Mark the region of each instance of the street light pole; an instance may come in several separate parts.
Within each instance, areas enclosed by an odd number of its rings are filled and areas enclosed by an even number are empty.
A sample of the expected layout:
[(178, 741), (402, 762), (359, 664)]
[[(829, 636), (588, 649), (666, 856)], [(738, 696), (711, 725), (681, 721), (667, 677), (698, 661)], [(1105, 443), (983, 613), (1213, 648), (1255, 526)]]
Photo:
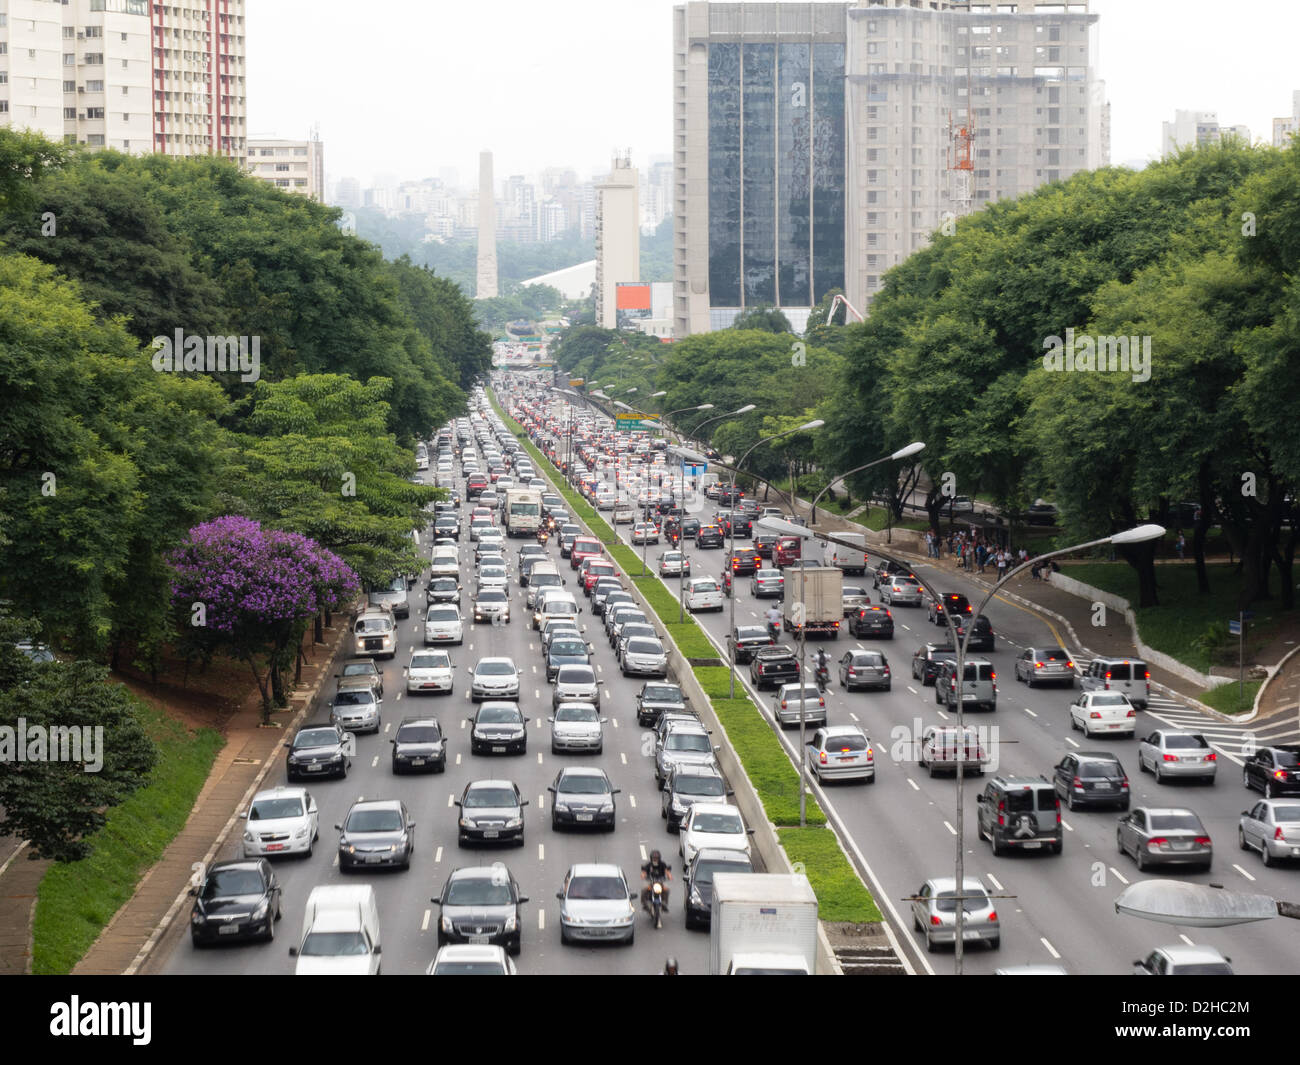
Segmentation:
[(822, 497), (836, 484), (855, 474), (883, 463), (908, 457), (917, 453), (924, 449), (925, 444), (921, 442), (914, 442), (884, 457), (854, 468), (831, 479), (827, 484), (814, 498), (810, 508), (809, 525), (816, 525), (816, 508)]

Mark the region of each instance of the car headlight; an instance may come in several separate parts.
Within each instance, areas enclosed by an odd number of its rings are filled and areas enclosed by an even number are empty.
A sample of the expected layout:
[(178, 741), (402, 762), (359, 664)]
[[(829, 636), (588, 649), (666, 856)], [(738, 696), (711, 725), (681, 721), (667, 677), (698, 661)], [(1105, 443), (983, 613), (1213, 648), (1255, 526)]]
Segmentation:
[(265, 898), (257, 905), (252, 914), (252, 918), (255, 922), (265, 917), (269, 909), (269, 899)]
[(518, 926), (518, 920), (516, 915), (510, 915), (505, 920), (504, 927), (504, 931), (509, 932), (514, 932)]
[(206, 915), (196, 908), (192, 913), (192, 917), (191, 918), (192, 924), (203, 924), (206, 919)]
[(246, 842), (256, 842), (256, 836), (251, 830), (245, 832), (242, 839)]
[(570, 809), (569, 805), (565, 803), (557, 803), (559, 802), (553, 804), (553, 811), (557, 813), (569, 813)]
[(441, 917), (440, 924), (441, 930), (446, 933), (450, 933), (453, 932), (454, 928), (451, 918), (445, 915)]
[(506, 822), (505, 828), (510, 829), (521, 827), (523, 823), (522, 818), (512, 818)]
[(308, 834), (311, 827), (305, 825), (296, 832), (294, 836), (295, 839), (304, 839)]
[(702, 903), (703, 899), (701, 893), (697, 887), (693, 885), (690, 890), (690, 898), (692, 902)]
[(356, 850), (355, 846), (342, 841), (340, 841), (340, 851), (350, 855), (355, 854)]
[(614, 808), (614, 804), (612, 800), (604, 802), (600, 808), (600, 812), (605, 813), (613, 812)]
[(331, 755), (329, 759), (331, 762), (335, 762), (342, 761), (344, 756), (342, 751), (336, 751)]
[(467, 819), (463, 817), (459, 819), (459, 826), (463, 828), (470, 829), (474, 828), (475, 825), (472, 819)]

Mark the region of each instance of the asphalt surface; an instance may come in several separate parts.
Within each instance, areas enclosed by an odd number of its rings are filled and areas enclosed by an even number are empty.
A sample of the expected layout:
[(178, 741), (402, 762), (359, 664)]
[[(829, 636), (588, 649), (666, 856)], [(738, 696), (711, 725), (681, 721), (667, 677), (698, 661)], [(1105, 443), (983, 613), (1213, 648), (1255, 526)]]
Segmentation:
[[(1078, 689), (1028, 688), (1014, 679), (1014, 658), (1024, 647), (1066, 645), (1052, 623), (1009, 601), (995, 598), (985, 610), (996, 635), (996, 651), (980, 655), (995, 663), (999, 699), (995, 713), (967, 713), (966, 724), (984, 728), (1001, 772), (1051, 777), (1052, 769), (1069, 750), (1102, 750), (1117, 754), (1129, 776), (1132, 806), (1187, 807), (1199, 814), (1215, 845), (1214, 865), (1209, 873), (1157, 869), (1139, 875), (1132, 857), (1118, 853), (1115, 832), (1119, 811), (1063, 809), (1064, 849), (1059, 857), (1044, 850), (992, 857), (989, 843), (977, 837), (977, 799), (989, 777), (965, 779), (965, 876), (978, 878), (996, 899), (1001, 922), (1001, 948), (967, 945), (964, 964), (966, 973), (990, 973), (1003, 965), (1055, 963), (1074, 974), (1123, 974), (1155, 947), (1180, 943), (1210, 944), (1229, 956), (1238, 975), (1294, 972), (1297, 942), (1287, 921), (1211, 929), (1170, 926), (1115, 913), (1114, 900), (1127, 884), (1150, 878), (1185, 880), (1293, 900), (1299, 898), (1300, 861), (1265, 869), (1257, 852), (1237, 848), (1238, 815), (1262, 797), (1241, 785), (1242, 743), (1246, 730), (1154, 693), (1148, 710), (1138, 712), (1137, 738), (1160, 726), (1201, 730), (1218, 752), (1219, 770), (1214, 786), (1182, 781), (1157, 785), (1150, 774), (1137, 771), (1137, 739), (1087, 738), (1070, 728), (1068, 708)], [(905, 901), (930, 877), (954, 875), (956, 786), (952, 775), (931, 777), (912, 760), (911, 741), (927, 726), (957, 719), (934, 702), (934, 690), (911, 677), (912, 652), (925, 642), (946, 642), (946, 630), (928, 621), (925, 607), (897, 606), (893, 640), (856, 639), (843, 632), (837, 640), (808, 640), (808, 677), (817, 648), (825, 645), (834, 662), (850, 647), (881, 649), (890, 662), (894, 683), (891, 692), (841, 691), (834, 666), (827, 696), (828, 724), (858, 724), (868, 732), (876, 752), (877, 782), (870, 787), (848, 782), (809, 786), (836, 824), (918, 972), (952, 973), (952, 947), (928, 954)], [(922, 563), (917, 573), (942, 593), (961, 592), (978, 604), (984, 590), (951, 572)], [(772, 599), (753, 600), (747, 577), (736, 580), (736, 624), (763, 624)], [(725, 550), (697, 550), (690, 541), (684, 545), (696, 576), (721, 573)], [(729, 614), (724, 612), (695, 615), (725, 660)], [(752, 689), (747, 666), (740, 666), (737, 679), (771, 719), (772, 692)], [(797, 765), (798, 728), (778, 732)], [(711, 516), (716, 505), (701, 498), (686, 510)], [(845, 582), (862, 584), (879, 603), (869, 575)], [(663, 544), (648, 547), (651, 571)], [(1263, 729), (1254, 741), (1270, 742)], [(677, 578), (665, 582), (676, 594)]]
[[(221, 944), (197, 949), (174, 929), (160, 948), (165, 958), (149, 969), (166, 973), (292, 974), (295, 962), (287, 950), (299, 935), (307, 896), (316, 885), (370, 882), (376, 889), (382, 936), (384, 974), (421, 974), (437, 952), (438, 908), (430, 903), (454, 867), (505, 862), (530, 900), (522, 906), (522, 950), (514, 960), (520, 974), (652, 974), (661, 971), (666, 956), (677, 956), (683, 975), (708, 971), (709, 932), (684, 929), (677, 836), (669, 834), (661, 817), (652, 758), (646, 756), (635, 712), (635, 695), (644, 681), (622, 677), (599, 623), (579, 591), (577, 596), (603, 687), (601, 713), (608, 718), (602, 755), (551, 754), (549, 740), (550, 688), (515, 566), (520, 540), (506, 540), (512, 621), (499, 627), (466, 623), (464, 646), (449, 649), (458, 674), (452, 695), (406, 695), (404, 673), (412, 651), (423, 649), (423, 611), (427, 569), (410, 593), (411, 618), (397, 622), (401, 640), (394, 660), (379, 660), (385, 687), (380, 734), (356, 736), (357, 754), (347, 779), (323, 780), (309, 786), (320, 807), (320, 839), (311, 859), (288, 857), (273, 863), (283, 886), (283, 916), (273, 942)], [(653, 847), (660, 849), (673, 870), (671, 907), (658, 931), (639, 908), (634, 944), (561, 945), (556, 894), (571, 863), (608, 862), (619, 864), (630, 883), (640, 887), (639, 867)], [(417, 843), (409, 872), (339, 873), (334, 824), (341, 823), (351, 803), (363, 797), (404, 799), (416, 822)], [(480, 657), (511, 656), (522, 671), (520, 706), (531, 719), (525, 755), (470, 755), (465, 718), (470, 714), (469, 671)], [(502, 777), (514, 780), (531, 803), (525, 810), (525, 846), (457, 846), (456, 809), (451, 803), (471, 780)], [(547, 789), (562, 766), (599, 765), (617, 786), (618, 825), (614, 833), (552, 830)], [(389, 765), (390, 737), (403, 717), (435, 713), (450, 740), (446, 773), (393, 776)], [(474, 544), (468, 540), (468, 502), (462, 509), (462, 615), (472, 610)], [(575, 576), (554, 542), (547, 548), (573, 591)], [(220, 858), (240, 857), (238, 828)], [(282, 763), (267, 779), (265, 788), (285, 783)], [(328, 723), (327, 707), (307, 723)], [(188, 925), (188, 905), (176, 925)]]

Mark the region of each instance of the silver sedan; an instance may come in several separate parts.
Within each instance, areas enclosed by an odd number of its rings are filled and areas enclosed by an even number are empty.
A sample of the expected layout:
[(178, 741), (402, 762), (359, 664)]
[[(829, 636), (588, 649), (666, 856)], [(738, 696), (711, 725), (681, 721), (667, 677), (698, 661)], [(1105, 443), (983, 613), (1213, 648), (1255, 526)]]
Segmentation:
[(1154, 730), (1142, 740), (1138, 749), (1139, 771), (1152, 771), (1158, 784), (1168, 779), (1191, 779), (1204, 780), (1212, 784), (1217, 772), (1217, 755), (1203, 736), (1194, 731)]
[(931, 878), (923, 884), (912, 903), (914, 929), (924, 934), (928, 951), (934, 952), (939, 944), (956, 942), (957, 907), (964, 904), (963, 942), (986, 942), (993, 950), (1000, 946), (1000, 922), (992, 900), (979, 880), (974, 878), (964, 878), (962, 893), (965, 902), (958, 902), (955, 877)]
[(1248, 810), (1243, 811), (1240, 818), (1238, 838), (1241, 848), (1258, 850), (1264, 865), (1268, 866), (1285, 859), (1300, 859), (1300, 801), (1261, 800)]
[(1212, 864), (1212, 842), (1199, 817), (1188, 808), (1153, 808), (1139, 807), (1119, 818), (1116, 832), (1119, 853), (1132, 855), (1140, 872), (1152, 865), (1196, 865), (1208, 871)]

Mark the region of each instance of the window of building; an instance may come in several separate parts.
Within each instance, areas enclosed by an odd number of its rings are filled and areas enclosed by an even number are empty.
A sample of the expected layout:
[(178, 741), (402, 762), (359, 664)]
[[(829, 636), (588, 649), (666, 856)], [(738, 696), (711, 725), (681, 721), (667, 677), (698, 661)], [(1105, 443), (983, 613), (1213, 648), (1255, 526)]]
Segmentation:
[(87, 53), (83, 55), (83, 63), (86, 65), (103, 65), (103, 53)]
[(64, 26), (62, 29), (62, 37), (65, 39), (75, 39), (75, 26)]
[(89, 119), (103, 119), (105, 114), (105, 109), (102, 107), (89, 107), (86, 111), (86, 117)]
[(64, 93), (74, 93), (76, 90), (76, 85), (75, 81), (69, 80), (65, 80), (63, 83), (63, 89)]
[(105, 136), (102, 134), (90, 134), (87, 138), (87, 145), (95, 147), (101, 147), (105, 145)]
[(88, 80), (85, 87), (87, 92), (100, 92), (104, 91), (104, 80)]
[(102, 38), (103, 32), (103, 28), (100, 26), (86, 26), (84, 30), (84, 35), (86, 39), (95, 39)]
[(291, 168), (289, 164), (275, 164), (275, 172), (289, 172)]
[(75, 106), (73, 107), (65, 107), (63, 111), (63, 116), (65, 120), (75, 120), (77, 116), (77, 112)]

